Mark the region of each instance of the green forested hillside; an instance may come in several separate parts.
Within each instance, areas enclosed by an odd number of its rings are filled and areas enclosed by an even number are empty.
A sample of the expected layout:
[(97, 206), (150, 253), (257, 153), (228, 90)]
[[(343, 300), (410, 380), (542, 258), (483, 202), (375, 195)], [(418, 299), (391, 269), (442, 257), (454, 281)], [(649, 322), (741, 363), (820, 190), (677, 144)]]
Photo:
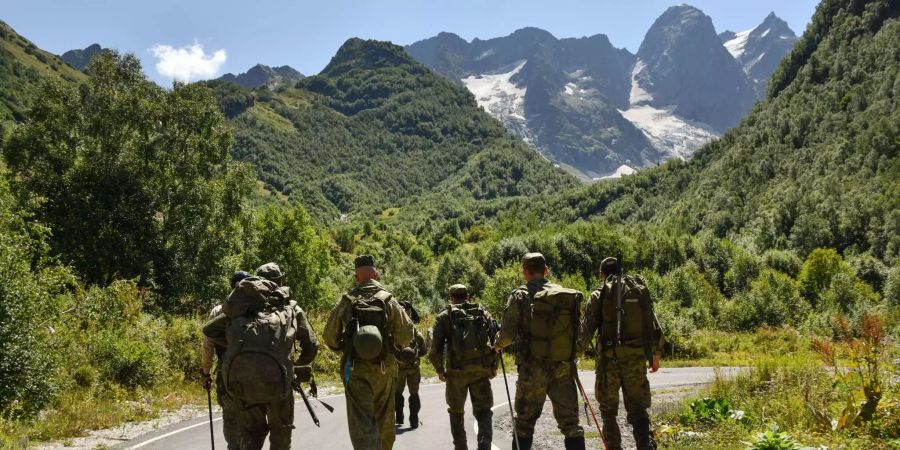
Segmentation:
[(17, 33), (4, 22), (0, 20), (0, 87), (0, 123), (12, 120), (23, 121), (26, 111), (32, 106), (40, 81), (45, 78), (62, 79), (75, 82), (84, 79), (84, 75), (64, 62), (60, 58), (41, 49)]
[(338, 213), (379, 210), (401, 205), (426, 193), (453, 190), (453, 197), (484, 199), (552, 192), (576, 186), (575, 179), (552, 167), (520, 141), (508, 135), (501, 125), (477, 107), (471, 94), (412, 60), (401, 48), (390, 43), (352, 39), (345, 43), (321, 74), (301, 80), (296, 87), (269, 92), (241, 90), (230, 84), (211, 83), (234, 126), (236, 143), (233, 152), (237, 159), (253, 163), (267, 186), (305, 204), (319, 217), (336, 217)]

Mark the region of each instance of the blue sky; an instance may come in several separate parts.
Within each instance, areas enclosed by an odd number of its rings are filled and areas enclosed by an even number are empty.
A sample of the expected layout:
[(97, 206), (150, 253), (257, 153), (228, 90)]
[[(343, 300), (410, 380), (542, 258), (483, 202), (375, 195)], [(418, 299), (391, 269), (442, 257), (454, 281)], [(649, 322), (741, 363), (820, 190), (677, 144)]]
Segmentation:
[[(354, 36), (387, 40), (404, 45), (448, 30), (468, 39), (502, 36), (527, 25), (546, 29), (558, 37), (577, 37), (606, 33), (614, 45), (636, 51), (647, 29), (666, 8), (679, 2), (656, 0), (341, 0), (313, 1), (259, 0), (246, 1), (212, 0), (1, 0), (0, 18), (43, 49), (57, 53), (95, 43), (134, 53), (143, 60), (146, 73), (160, 84), (169, 85), (173, 76), (187, 76), (193, 79), (213, 77), (226, 72), (242, 72), (256, 63), (291, 66), (306, 74), (314, 74), (322, 69), (345, 40)], [(806, 28), (818, 2), (813, 0), (696, 0), (690, 3), (711, 16), (717, 30), (740, 31), (757, 26), (771, 10), (785, 20), (799, 35)], [(164, 61), (161, 74), (156, 64)]]

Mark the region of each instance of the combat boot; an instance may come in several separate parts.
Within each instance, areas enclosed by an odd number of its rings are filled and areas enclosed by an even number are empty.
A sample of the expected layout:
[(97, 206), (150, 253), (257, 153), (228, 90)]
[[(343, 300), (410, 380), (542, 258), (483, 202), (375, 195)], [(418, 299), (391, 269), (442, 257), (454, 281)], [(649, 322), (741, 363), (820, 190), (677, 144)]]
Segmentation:
[[(513, 444), (512, 446), (513, 450), (531, 450), (532, 445), (533, 441), (533, 437), (518, 437), (517, 439), (513, 439)], [(516, 445), (518, 441), (518, 446)]]
[(401, 392), (395, 395), (396, 426), (397, 425), (399, 426), (404, 424), (404, 398)]
[(455, 450), (467, 450), (466, 433), (465, 428), (464, 413), (449, 413), (450, 419), (450, 425), (451, 433)]
[[(420, 398), (417, 392), (414, 394), (410, 394), (409, 398), (410, 420), (410, 426), (414, 429), (418, 428), (419, 424), (418, 414), (420, 410), (421, 406)], [(401, 412), (402, 415), (402, 409)]]
[(650, 431), (650, 424), (649, 420), (638, 420), (633, 425), (633, 433), (635, 440), (637, 450), (656, 450), (657, 446)]
[(579, 437), (569, 437), (564, 439), (564, 445), (566, 450), (586, 450), (586, 445), (585, 440), (583, 436)]
[(478, 450), (490, 450), (492, 441), (493, 430), (492, 421), (492, 411), (488, 409), (489, 410), (481, 411), (475, 414), (478, 427), (478, 437), (477, 435)]

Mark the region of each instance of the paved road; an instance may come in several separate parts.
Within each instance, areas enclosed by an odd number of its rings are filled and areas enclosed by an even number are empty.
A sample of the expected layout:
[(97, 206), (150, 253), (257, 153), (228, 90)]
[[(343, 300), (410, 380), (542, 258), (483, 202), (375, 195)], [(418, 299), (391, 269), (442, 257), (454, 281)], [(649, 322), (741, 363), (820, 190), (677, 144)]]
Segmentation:
[[(421, 386), (420, 391), (423, 407), (420, 416), (422, 424), (416, 431), (405, 427), (398, 429), (394, 448), (413, 450), (425, 449), (430, 450), (452, 449), (443, 384), (431, 384)], [(346, 422), (346, 409), (343, 395), (322, 398), (336, 409), (332, 415), (320, 406), (315, 409), (321, 421), (321, 428), (315, 428), (301, 400), (296, 405), (295, 429), (293, 435), (293, 448), (323, 450), (351, 448)], [(114, 448), (123, 449), (159, 450), (182, 449), (210, 449), (208, 418), (201, 417), (146, 434)], [(715, 371), (711, 368), (670, 368), (648, 376), (652, 387), (656, 389), (705, 384), (714, 379)], [(495, 416), (509, 413), (502, 375), (492, 381), (495, 405)], [(470, 403), (466, 402), (469, 448), (475, 448), (475, 426)], [(585, 389), (592, 395), (595, 378), (593, 372), (581, 371), (580, 376)], [(217, 416), (214, 423), (216, 436), (216, 449), (226, 449), (221, 433), (221, 421)], [(510, 448), (509, 439), (495, 432), (495, 448)], [(515, 375), (510, 375), (511, 395), (515, 396), (514, 387)], [(723, 369), (723, 372), (731, 372), (736, 369)]]

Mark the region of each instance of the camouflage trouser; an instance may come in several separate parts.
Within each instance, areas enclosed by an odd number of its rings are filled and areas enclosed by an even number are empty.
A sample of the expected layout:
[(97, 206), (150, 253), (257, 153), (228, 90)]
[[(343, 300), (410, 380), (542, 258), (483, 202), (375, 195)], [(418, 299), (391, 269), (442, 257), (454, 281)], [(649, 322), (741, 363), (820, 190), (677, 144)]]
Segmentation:
[(417, 420), (420, 407), (420, 403), (418, 393), (421, 380), (421, 372), (419, 366), (410, 366), (408, 367), (400, 367), (398, 370), (398, 376), (395, 385), (395, 403), (397, 423), (403, 423), (403, 417), (404, 400), (403, 393), (408, 386), (409, 395), (410, 418)]
[(603, 423), (603, 431), (610, 449), (615, 450), (621, 448), (621, 434), (616, 419), (618, 413), (619, 397), (619, 390), (622, 390), (628, 423), (637, 428), (643, 426), (649, 427), (649, 416), (647, 411), (651, 405), (651, 395), (649, 383), (647, 377), (647, 364), (644, 354), (626, 354), (615, 358), (604, 354), (598, 366), (595, 390)]
[(579, 421), (578, 394), (577, 386), (573, 377), (573, 364), (569, 362), (554, 363), (532, 360), (528, 360), (518, 366), (519, 375), (516, 385), (515, 409), (516, 413), (516, 429), (518, 436), (528, 438), (533, 436), (535, 423), (542, 413), (546, 397), (549, 397), (552, 404), (553, 413), (560, 431), (565, 437), (582, 437), (584, 433)]
[(349, 382), (345, 387), (349, 432), (353, 448), (359, 450), (391, 449), (395, 440), (395, 429), (394, 422), (395, 406), (394, 402), (396, 373), (396, 366), (387, 368), (383, 374), (377, 365), (361, 363), (354, 366)]
[(467, 448), (464, 414), (464, 409), (467, 396), (471, 396), (472, 410), (478, 424), (478, 433), (477, 440), (479, 449), (489, 449), (492, 441), (492, 416), (493, 396), (489, 374), (485, 372), (458, 372), (450, 371), (447, 376), (445, 396), (450, 417), (451, 431), (455, 448), (459, 450)]
[(240, 450), (261, 450), (266, 440), (266, 435), (269, 434), (270, 450), (289, 450), (291, 446), (291, 434), (293, 429), (294, 413), (294, 399), (292, 395), (280, 400), (267, 404), (247, 406), (242, 406), (239, 412), (238, 419), (242, 434)]
[(227, 450), (240, 450), (242, 432), (238, 421), (239, 407), (233, 398), (226, 391), (222, 377), (221, 372), (216, 375), (216, 391), (218, 403), (222, 409), (223, 434), (227, 445)]

